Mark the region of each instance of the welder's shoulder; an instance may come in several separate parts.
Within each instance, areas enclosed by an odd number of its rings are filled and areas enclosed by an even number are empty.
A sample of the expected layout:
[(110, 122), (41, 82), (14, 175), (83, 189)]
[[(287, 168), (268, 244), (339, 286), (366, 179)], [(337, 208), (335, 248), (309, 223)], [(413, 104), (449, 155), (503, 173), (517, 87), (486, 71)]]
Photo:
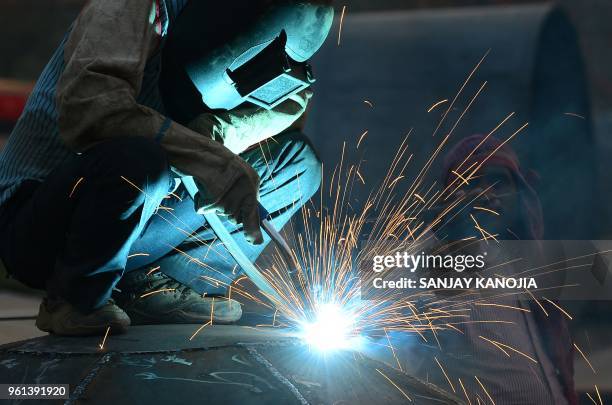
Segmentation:
[(145, 22), (153, 24), (159, 15), (159, 11), (163, 6), (163, 0), (90, 0), (83, 8), (77, 19), (75, 26), (81, 25), (84, 23), (94, 23), (98, 25), (101, 23), (114, 23), (114, 28), (121, 31), (123, 24), (133, 24), (137, 26)]

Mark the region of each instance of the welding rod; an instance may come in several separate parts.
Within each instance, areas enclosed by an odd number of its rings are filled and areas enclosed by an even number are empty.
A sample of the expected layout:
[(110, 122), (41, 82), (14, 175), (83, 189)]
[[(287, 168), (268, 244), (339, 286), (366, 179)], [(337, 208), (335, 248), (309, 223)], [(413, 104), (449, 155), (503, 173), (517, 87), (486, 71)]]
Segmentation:
[(293, 256), (291, 249), (285, 240), (280, 234), (269, 220), (269, 214), (263, 205), (259, 202), (259, 209), (262, 228), (275, 244), (284, 260), (293, 285), (296, 289), (301, 298), (304, 304), (306, 299), (298, 273), (298, 266)]

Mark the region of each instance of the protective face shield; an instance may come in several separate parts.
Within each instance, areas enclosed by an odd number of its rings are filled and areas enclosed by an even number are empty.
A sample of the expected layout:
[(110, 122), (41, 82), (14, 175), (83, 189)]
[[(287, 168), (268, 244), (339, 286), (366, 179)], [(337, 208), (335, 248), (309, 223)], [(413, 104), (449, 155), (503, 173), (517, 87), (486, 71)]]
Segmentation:
[(333, 20), (333, 7), (306, 1), (282, 1), (226, 0), (218, 2), (191, 1), (183, 10), (174, 25), (163, 50), (162, 75), (160, 86), (168, 114), (177, 121), (186, 123), (203, 111), (220, 109), (228, 110), (248, 101), (269, 110), (292, 95), (308, 87), (314, 80), (308, 61), (322, 45), (328, 34)]

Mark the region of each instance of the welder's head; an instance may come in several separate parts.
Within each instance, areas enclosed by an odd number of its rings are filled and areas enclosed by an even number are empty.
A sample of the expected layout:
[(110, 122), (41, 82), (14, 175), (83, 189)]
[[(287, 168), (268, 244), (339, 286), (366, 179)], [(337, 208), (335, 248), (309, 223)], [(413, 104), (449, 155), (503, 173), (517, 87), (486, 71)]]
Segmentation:
[[(461, 178), (465, 178), (472, 169), (480, 165), (480, 169), (468, 183), (462, 185), (459, 194), (465, 195), (464, 203), (474, 200), (469, 206), (472, 213), (482, 227), (498, 235), (498, 239), (541, 239), (543, 232), (543, 221), (540, 201), (532, 185), (534, 177), (533, 172), (522, 168), (517, 155), (510, 146), (493, 137), (486, 138), (482, 135), (474, 135), (464, 139), (449, 151), (444, 162), (444, 184), (448, 185), (454, 181), (455, 187), (464, 182)], [(475, 225), (470, 218), (469, 227), (473, 230)]]
[(178, 121), (188, 121), (204, 109), (232, 109), (247, 101), (269, 109), (309, 86), (314, 80), (307, 62), (321, 46), (329, 33), (334, 13), (329, 1), (317, 0), (227, 0), (213, 2), (191, 1), (182, 11), (169, 34), (164, 50), (161, 86), (165, 104), (171, 116)]

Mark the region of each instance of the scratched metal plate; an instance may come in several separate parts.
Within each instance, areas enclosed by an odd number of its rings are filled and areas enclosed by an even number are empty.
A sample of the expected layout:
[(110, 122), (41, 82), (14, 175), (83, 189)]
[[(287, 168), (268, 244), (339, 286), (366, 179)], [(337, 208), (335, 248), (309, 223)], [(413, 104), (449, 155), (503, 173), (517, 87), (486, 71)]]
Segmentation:
[(205, 327), (193, 340), (188, 339), (199, 325), (135, 326), (125, 335), (108, 337), (102, 350), (99, 346), (101, 338), (66, 338), (49, 336), (0, 347), (0, 381), (20, 383), (58, 383), (70, 385), (70, 398), (66, 404), (138, 404), (165, 403), (282, 404), (402, 404), (407, 402), (407, 395), (416, 404), (461, 404), (446, 393), (381, 363), (354, 352), (340, 352), (324, 357), (310, 352), (301, 342), (280, 330), (234, 326)]
[(296, 387), (309, 403), (318, 404), (396, 404), (408, 402), (407, 396), (413, 404), (458, 404), (463, 403), (433, 385), (428, 384), (379, 362), (355, 352), (339, 352), (329, 356), (324, 356), (308, 351), (304, 346), (279, 345), (257, 345), (257, 352), (267, 360)]
[[(71, 356), (51, 353), (45, 354), (10, 352), (4, 351), (0, 353), (0, 381), (5, 384), (69, 384), (71, 388), (76, 387), (96, 364), (102, 355), (88, 356)], [(57, 401), (45, 401), (37, 400), (35, 404), (56, 403), (63, 403), (63, 400)], [(12, 404), (18, 404), (18, 401), (13, 401)], [(35, 403), (32, 401), (28, 401), (24, 404), (31, 403)]]
[(123, 354), (115, 356), (98, 374), (77, 403), (96, 403), (96, 397), (103, 393), (106, 404), (141, 403), (152, 404), (159, 403), (160, 398), (179, 404), (193, 403), (197, 399), (201, 399), (203, 403), (256, 404), (292, 404), (299, 403), (288, 387), (284, 385), (263, 366), (251, 358), (246, 349), (238, 347), (226, 347), (214, 349), (162, 354)]

